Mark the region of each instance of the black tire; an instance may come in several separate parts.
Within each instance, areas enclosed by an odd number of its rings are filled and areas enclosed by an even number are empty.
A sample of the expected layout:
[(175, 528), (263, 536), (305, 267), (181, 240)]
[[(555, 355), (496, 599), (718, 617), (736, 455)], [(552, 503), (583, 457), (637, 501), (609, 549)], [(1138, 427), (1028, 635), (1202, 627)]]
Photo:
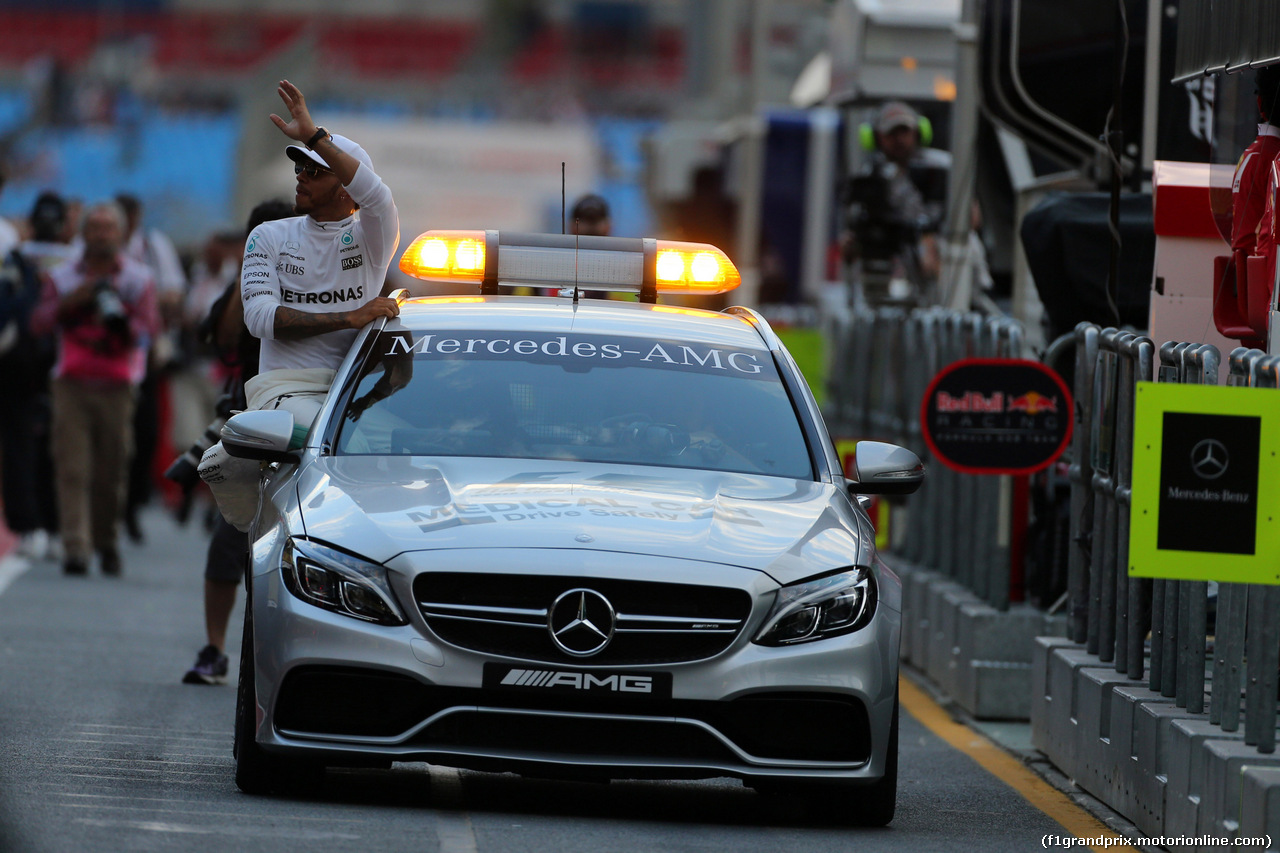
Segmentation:
[(885, 772), (882, 778), (868, 787), (856, 792), (853, 819), (854, 823), (861, 826), (876, 827), (884, 826), (892, 822), (896, 809), (896, 799), (898, 768), (899, 736), (899, 706), (896, 697), (887, 748)]
[(257, 795), (269, 794), (312, 793), (318, 790), (323, 779), (324, 767), (313, 763), (294, 760), (272, 755), (258, 745), (255, 738), (256, 728), (255, 665), (253, 647), (252, 599), (246, 600), (238, 683), (233, 748), (236, 763), (235, 782), (238, 788), (246, 794)]

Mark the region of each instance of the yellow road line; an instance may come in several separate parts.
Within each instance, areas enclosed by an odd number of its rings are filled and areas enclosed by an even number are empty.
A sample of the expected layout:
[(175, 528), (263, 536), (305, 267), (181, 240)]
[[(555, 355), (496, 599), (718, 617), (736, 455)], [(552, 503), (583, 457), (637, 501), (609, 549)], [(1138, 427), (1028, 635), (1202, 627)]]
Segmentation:
[[(1032, 805), (1062, 826), (1069, 834), (1079, 838), (1103, 838), (1120, 839), (1118, 835), (985, 736), (952, 719), (950, 715), (904, 675), (899, 680), (900, 704), (916, 719), (933, 733), (1013, 789)], [(1103, 851), (1104, 847), (1092, 846), (1092, 850)]]

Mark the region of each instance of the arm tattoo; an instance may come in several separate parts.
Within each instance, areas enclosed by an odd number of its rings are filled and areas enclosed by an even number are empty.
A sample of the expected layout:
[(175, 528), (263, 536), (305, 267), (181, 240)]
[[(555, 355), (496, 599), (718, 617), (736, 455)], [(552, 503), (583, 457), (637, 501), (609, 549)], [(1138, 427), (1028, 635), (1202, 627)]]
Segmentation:
[(304, 312), (281, 305), (277, 306), (274, 317), (274, 335), (277, 340), (297, 340), (328, 332), (351, 328), (350, 321), (350, 312), (338, 312), (316, 313)]
[(323, 149), (321, 153), (327, 162), (332, 162), (329, 158), (335, 153), (341, 152), (333, 142), (332, 135), (327, 135), (316, 144), (316, 150)]

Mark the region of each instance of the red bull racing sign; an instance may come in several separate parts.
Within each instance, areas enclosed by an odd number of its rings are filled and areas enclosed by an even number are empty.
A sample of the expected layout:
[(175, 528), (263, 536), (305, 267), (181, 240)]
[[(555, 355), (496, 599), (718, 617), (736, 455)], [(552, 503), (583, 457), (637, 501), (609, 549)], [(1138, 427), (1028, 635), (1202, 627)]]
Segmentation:
[(931, 383), (921, 404), (922, 429), (930, 450), (937, 459), (950, 468), (968, 473), (1025, 475), (1043, 469), (1059, 457), (1070, 441), (1073, 418), (1071, 396), (1061, 376), (1041, 363), (1029, 360), (980, 358), (959, 361), (942, 370)]

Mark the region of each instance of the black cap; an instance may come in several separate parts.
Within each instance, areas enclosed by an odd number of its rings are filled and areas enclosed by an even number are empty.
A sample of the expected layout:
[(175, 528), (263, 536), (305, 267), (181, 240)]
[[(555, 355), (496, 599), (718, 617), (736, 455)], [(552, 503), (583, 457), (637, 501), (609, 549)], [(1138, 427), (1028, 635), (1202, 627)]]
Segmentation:
[(58, 240), (65, 225), (67, 213), (66, 204), (60, 195), (51, 191), (44, 191), (38, 197), (30, 214), (30, 218), (34, 239), (43, 242), (53, 242)]
[(1269, 65), (1258, 69), (1255, 78), (1255, 88), (1261, 102), (1261, 108), (1268, 121), (1274, 124), (1280, 117), (1280, 104), (1277, 103), (1277, 99), (1280, 94), (1280, 65)]
[(610, 213), (608, 203), (604, 198), (596, 194), (589, 194), (580, 198), (575, 204), (572, 210), (571, 219), (577, 221), (594, 223), (610, 217)]

